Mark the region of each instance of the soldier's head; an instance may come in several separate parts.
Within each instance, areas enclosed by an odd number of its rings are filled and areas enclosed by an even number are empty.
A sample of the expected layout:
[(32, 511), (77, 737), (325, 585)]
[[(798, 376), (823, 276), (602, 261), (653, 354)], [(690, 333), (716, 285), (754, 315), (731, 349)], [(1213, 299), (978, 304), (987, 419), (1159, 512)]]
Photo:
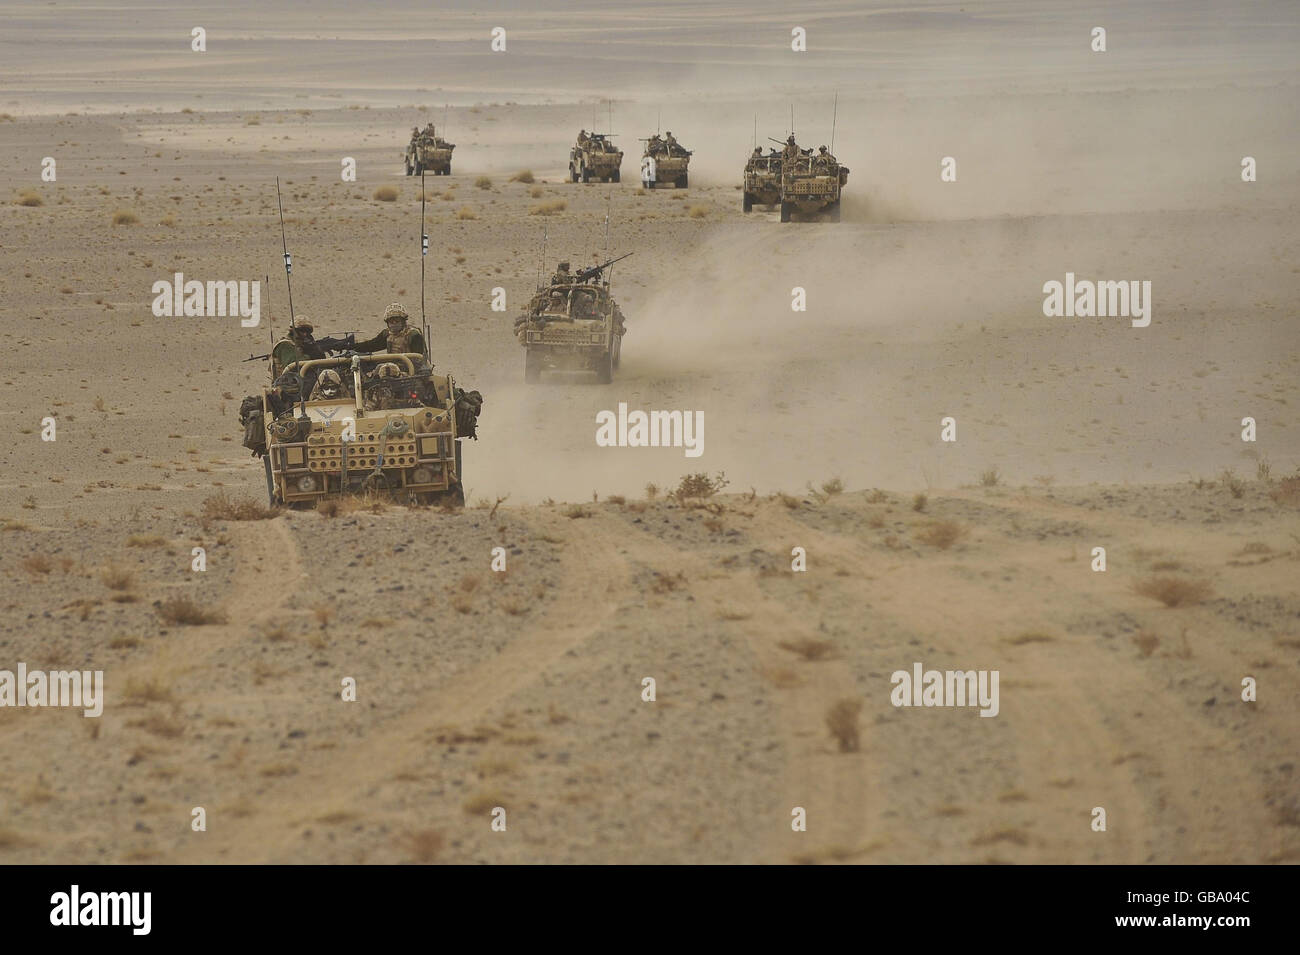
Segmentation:
[(290, 338), (296, 342), (309, 342), (313, 339), (314, 328), (312, 324), (304, 320), (299, 319), (290, 329)]
[(666, 131), (665, 133), (665, 137), (672, 137), (673, 135), (671, 131)]
[(343, 392), (342, 382), (339, 373), (331, 368), (322, 371), (317, 384), (317, 390), (322, 397), (331, 399), (341, 397)]
[(409, 316), (404, 307), (398, 303), (393, 303), (388, 306), (385, 311), (384, 318), (385, 323), (388, 329), (395, 332), (400, 331), (405, 327)]
[(796, 141), (794, 136), (795, 135), (791, 134), (786, 141), (788, 145), (795, 145)]
[(827, 146), (822, 144), (819, 148), (819, 153), (822, 155), (827, 155), (828, 153)]
[(568, 274), (570, 269), (570, 263), (566, 261), (559, 263), (557, 267), (557, 272), (563, 274)]
[(378, 367), (376, 374), (377, 379), (388, 379), (401, 377), (401, 371), (396, 363), (390, 362), (385, 362)]

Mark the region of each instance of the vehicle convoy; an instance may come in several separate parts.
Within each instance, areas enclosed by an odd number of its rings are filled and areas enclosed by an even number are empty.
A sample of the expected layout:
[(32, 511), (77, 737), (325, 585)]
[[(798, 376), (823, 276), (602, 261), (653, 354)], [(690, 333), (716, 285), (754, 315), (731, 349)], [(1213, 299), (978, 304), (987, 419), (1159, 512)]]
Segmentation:
[(429, 172), (435, 175), (449, 175), (451, 171), (451, 160), (455, 144), (450, 143), (436, 133), (435, 124), (429, 123), (422, 131), (417, 127), (413, 128), (412, 135), (405, 152), (405, 172), (406, 176), (419, 175), (423, 172)]
[(610, 281), (605, 269), (633, 253), (627, 254), (569, 275), (567, 263), (562, 263), (548, 283), (539, 286), (523, 314), (514, 321), (516, 338), (525, 349), (525, 383), (538, 383), (543, 370), (594, 371), (598, 383), (609, 384), (620, 363), (621, 341), (625, 333), (625, 319), (610, 292)]
[(434, 375), (423, 354), (351, 354), (293, 362), (258, 395), (245, 398), (239, 415), (245, 430), (244, 445), (263, 458), (268, 498), (271, 505), (307, 506), (336, 495), (376, 492), (422, 503), (464, 504), (464, 478), (460, 440), (476, 436), (477, 417), (483, 401), (477, 392), (463, 392), (450, 375)]
[(620, 182), (620, 168), (624, 153), (610, 142), (611, 137), (607, 134), (589, 133), (581, 129), (575, 144), (570, 151), (568, 172), (571, 182), (588, 182), (594, 180)]
[(799, 149), (792, 134), (788, 139), (782, 156), (780, 202), (780, 222), (789, 222), (793, 211), (808, 215), (826, 210), (831, 221), (840, 222), (840, 208), (841, 190), (848, 180), (849, 168), (840, 165), (823, 144), (815, 155), (811, 149)]
[(755, 204), (771, 206), (779, 204), (781, 200), (781, 171), (782, 157), (778, 151), (769, 148), (767, 155), (763, 155), (761, 148), (756, 147), (748, 160), (744, 171), (742, 208), (744, 213), (750, 213)]
[(658, 185), (671, 185), (677, 188), (687, 188), (689, 179), (688, 172), (689, 161), (693, 153), (680, 145), (668, 130), (662, 139), (656, 132), (646, 139), (646, 145), (643, 155), (643, 163), (646, 158), (654, 160), (649, 168), (653, 169), (653, 176), (648, 178), (648, 188), (654, 188)]

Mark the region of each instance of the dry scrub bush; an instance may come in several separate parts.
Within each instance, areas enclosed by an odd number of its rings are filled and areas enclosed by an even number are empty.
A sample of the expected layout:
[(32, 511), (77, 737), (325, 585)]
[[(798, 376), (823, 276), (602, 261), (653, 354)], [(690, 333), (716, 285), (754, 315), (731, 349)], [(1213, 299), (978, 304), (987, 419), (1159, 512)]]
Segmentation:
[(223, 491), (206, 498), (201, 506), (201, 517), (202, 521), (221, 520), (245, 521), (271, 519), (279, 516), (279, 511), (262, 505), (250, 498), (231, 498)]
[(534, 182), (534, 176), (532, 171), (525, 169), (517, 172), (510, 177), (509, 181), (530, 184)]
[(1213, 588), (1209, 581), (1165, 576), (1154, 576), (1135, 583), (1132, 590), (1139, 595), (1152, 598), (1171, 608), (1199, 604), (1213, 594)]
[(840, 752), (857, 752), (860, 746), (858, 720), (862, 704), (860, 700), (847, 699), (836, 702), (826, 711), (825, 720), (828, 729), (838, 742)]
[(545, 202), (532, 206), (529, 210), (529, 215), (539, 215), (548, 216), (564, 211), (567, 207), (567, 201), (560, 199)]
[(224, 613), (208, 610), (187, 597), (179, 596), (163, 602), (158, 606), (159, 615), (167, 624), (194, 626), (224, 623), (226, 619)]
[(794, 641), (782, 641), (778, 643), (778, 647), (798, 655), (808, 661), (814, 661), (822, 659), (828, 656), (834, 648), (833, 642), (808, 638), (802, 638)]
[(378, 201), (393, 202), (397, 200), (398, 196), (398, 191), (395, 186), (385, 185), (377, 188), (373, 194), (373, 199)]
[(966, 530), (954, 521), (933, 521), (916, 533), (916, 538), (922, 542), (941, 549), (948, 549), (965, 535)]

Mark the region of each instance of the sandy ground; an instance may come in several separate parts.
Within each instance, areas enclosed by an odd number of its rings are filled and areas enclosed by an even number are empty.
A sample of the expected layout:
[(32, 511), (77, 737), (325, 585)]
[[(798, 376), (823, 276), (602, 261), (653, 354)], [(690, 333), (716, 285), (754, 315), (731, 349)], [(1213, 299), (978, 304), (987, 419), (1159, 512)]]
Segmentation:
[[(8, 436), (0, 471), (0, 666), (102, 668), (110, 695), (100, 720), (61, 710), (0, 709), (0, 862), (547, 862), (1262, 862), (1300, 859), (1300, 789), (1293, 778), (1300, 697), (1300, 495), (1285, 478), (1300, 469), (1300, 283), (1297, 16), (1287, 4), (1223, 5), (1214, 21), (1163, 5), (1103, 5), (1112, 51), (1087, 54), (1088, 20), (1014, 3), (892, 10), (821, 3), (804, 14), (812, 53), (791, 67), (788, 16), (776, 5), (456, 12), (416, 29), (418, 10), (388, 11), (362, 26), (341, 6), (312, 16), (233, 5), (209, 23), (209, 53), (188, 53), (192, 13), (9, 5), (0, 43), (0, 322), (9, 358), (0, 371), (0, 416)], [(464, 447), (470, 507), (458, 514), (400, 508), (242, 522), (202, 517), (211, 495), (261, 496), (262, 467), (239, 446), (238, 401), (265, 381), (260, 354), (288, 321), (274, 183), (281, 178), (297, 310), (325, 333), (378, 332), (387, 303), (419, 304), (419, 183), (401, 174), (408, 128), (432, 119), (457, 143), (452, 177), (428, 178), (427, 308), (435, 363), (485, 395), (480, 440)], [(606, 212), (615, 290), (630, 327), (613, 386), (561, 375), (526, 388), (511, 323), (542, 268), (604, 256)], [(831, 142), (851, 172), (842, 222), (779, 223), (771, 210), (742, 215), (737, 182), (753, 136), (785, 136), (792, 104), (803, 143)], [(1042, 284), (1066, 275), (1153, 282), (1153, 323), (1044, 317)], [(913, 665), (1001, 672), (1001, 712), (892, 707), (890, 673)], [(201, 280), (263, 280), (263, 320), (153, 317), (151, 284), (178, 271)], [(596, 447), (595, 413), (618, 406), (703, 411), (706, 451)], [(637, 140), (661, 124), (694, 151), (690, 190), (636, 194)], [(618, 186), (562, 182), (573, 134), (611, 122), (627, 156)], [(838, 701), (858, 702), (858, 749), (843, 752), (826, 718)], [(724, 494), (696, 501), (665, 498), (686, 473), (727, 477)], [(168, 626), (158, 605), (185, 594), (224, 622)], [(1140, 591), (1158, 577), (1205, 586), (1172, 608)], [(489, 60), (485, 31), (504, 17), (511, 51)], [(943, 155), (957, 157), (958, 182), (938, 181)], [(493, 546), (508, 548), (507, 573), (488, 570)], [(957, 443), (938, 441), (944, 415), (958, 419)], [(208, 571), (190, 572), (191, 547), (207, 548)], [(490, 831), (488, 810), (506, 807), (508, 831)], [(1245, 155), (1257, 158), (1259, 182), (1240, 182)], [(358, 703), (338, 699), (344, 676), (357, 679)], [(190, 831), (192, 807), (208, 810), (208, 832)], [(808, 809), (808, 832), (790, 831), (794, 806)], [(1259, 681), (1258, 702), (1240, 702), (1245, 676)], [(791, 548), (807, 549), (808, 571), (791, 572)], [(1106, 573), (1089, 569), (1095, 546), (1108, 549)], [(57, 182), (40, 181), (44, 156), (57, 159)], [(43, 417), (58, 419), (57, 441), (40, 440)], [(356, 159), (357, 181), (340, 181), (342, 157)], [(806, 289), (808, 311), (790, 311), (793, 287)], [(1089, 828), (1095, 806), (1108, 812), (1106, 833)]]

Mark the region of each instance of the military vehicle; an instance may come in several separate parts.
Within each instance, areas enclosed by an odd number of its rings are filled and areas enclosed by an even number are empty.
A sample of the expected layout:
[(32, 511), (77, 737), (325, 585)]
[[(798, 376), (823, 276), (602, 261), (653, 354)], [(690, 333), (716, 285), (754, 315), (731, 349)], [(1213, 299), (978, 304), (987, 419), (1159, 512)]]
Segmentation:
[(795, 148), (796, 155), (791, 156), (787, 146), (787, 153), (782, 162), (780, 200), (780, 222), (790, 222), (792, 212), (808, 214), (826, 210), (831, 221), (840, 222), (840, 206), (841, 190), (847, 181), (849, 169), (839, 164), (823, 145), (815, 155), (811, 149), (805, 150)]
[[(353, 354), (294, 362), (258, 396), (247, 397), (240, 409), (246, 446), (263, 459), (269, 504), (307, 507), (332, 496), (370, 491), (422, 503), (464, 506), (464, 477), (460, 439), (475, 436), (481, 398), (477, 392), (463, 392), (450, 375), (434, 375), (421, 353), (359, 355)], [(332, 371), (338, 382), (334, 388), (322, 387), (333, 380), (324, 373)]]
[(684, 149), (668, 132), (665, 138), (660, 138), (657, 133), (647, 138), (643, 158), (648, 157), (654, 159), (654, 177), (650, 182), (650, 188), (660, 185), (671, 185), (677, 188), (688, 188), (688, 168), (692, 151)]
[(588, 182), (592, 180), (619, 182), (623, 152), (613, 145), (608, 135), (595, 133), (589, 134), (582, 131), (570, 153), (569, 164), (569, 177), (571, 182)]
[(422, 130), (414, 129), (405, 153), (405, 172), (406, 176), (419, 175), (426, 171), (436, 175), (450, 175), (452, 152), (456, 146), (436, 134), (436, 129), (431, 123)]
[(624, 316), (610, 293), (610, 282), (605, 270), (632, 252), (595, 266), (577, 271), (571, 279), (557, 275), (537, 289), (526, 310), (515, 322), (515, 336), (525, 348), (525, 383), (538, 383), (543, 369), (572, 371), (593, 370), (599, 383), (609, 384), (620, 362), (622, 338), (625, 332)]
[(781, 202), (781, 153), (769, 148), (767, 155), (762, 155), (761, 150), (757, 149), (750, 156), (744, 171), (742, 208), (744, 213), (750, 213), (754, 204), (773, 206)]

